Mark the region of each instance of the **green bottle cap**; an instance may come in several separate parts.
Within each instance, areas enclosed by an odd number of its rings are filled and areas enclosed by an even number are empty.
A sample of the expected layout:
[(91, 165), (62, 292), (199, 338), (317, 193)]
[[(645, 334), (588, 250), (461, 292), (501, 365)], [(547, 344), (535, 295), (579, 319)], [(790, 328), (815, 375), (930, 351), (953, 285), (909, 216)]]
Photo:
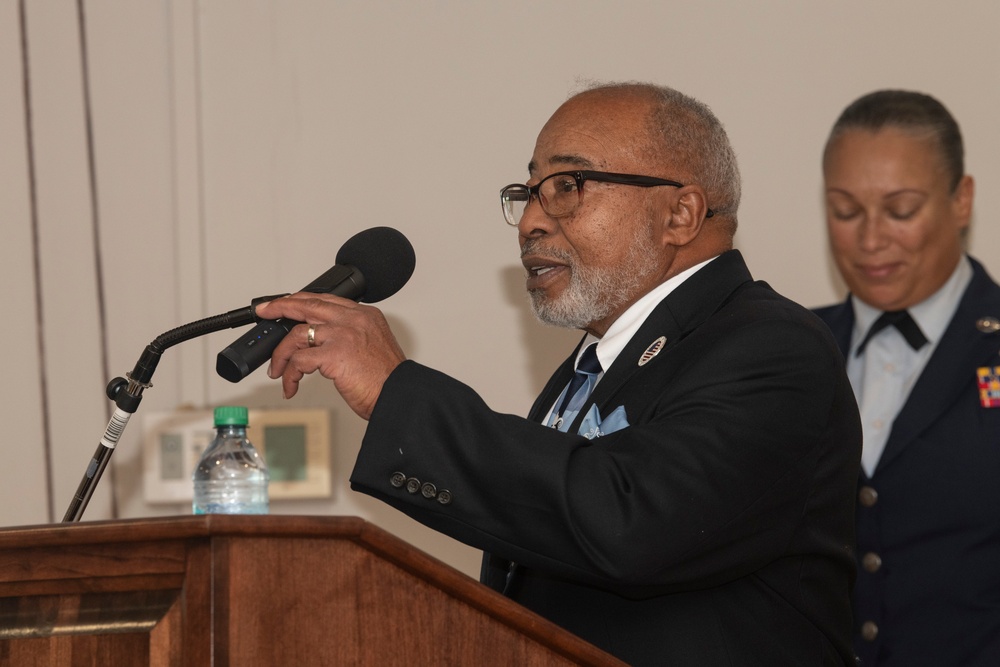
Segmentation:
[(248, 423), (248, 408), (240, 406), (221, 406), (214, 409), (214, 421), (216, 427), (225, 425), (246, 426)]

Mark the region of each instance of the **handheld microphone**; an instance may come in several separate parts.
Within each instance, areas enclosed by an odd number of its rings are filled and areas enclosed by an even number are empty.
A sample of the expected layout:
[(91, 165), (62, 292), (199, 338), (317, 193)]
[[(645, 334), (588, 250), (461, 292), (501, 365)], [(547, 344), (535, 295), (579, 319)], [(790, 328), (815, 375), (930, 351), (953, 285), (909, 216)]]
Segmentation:
[[(411, 278), (415, 265), (415, 255), (411, 244), (401, 232), (388, 227), (374, 227), (356, 234), (346, 241), (337, 253), (335, 265), (300, 291), (326, 293), (366, 303), (378, 302), (396, 293)], [(277, 345), (298, 322), (293, 320), (263, 320), (217, 355), (216, 371), (223, 378), (234, 383), (239, 382), (270, 358)]]

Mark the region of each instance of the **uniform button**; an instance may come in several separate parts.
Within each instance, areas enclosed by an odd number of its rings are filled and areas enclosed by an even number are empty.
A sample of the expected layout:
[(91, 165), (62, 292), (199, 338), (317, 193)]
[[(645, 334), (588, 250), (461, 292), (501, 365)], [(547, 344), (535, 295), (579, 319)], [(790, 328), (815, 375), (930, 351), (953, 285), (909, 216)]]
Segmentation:
[(421, 484), (420, 480), (414, 477), (411, 477), (406, 480), (406, 489), (409, 493), (414, 494), (418, 492), (421, 488)]
[(431, 499), (435, 498), (437, 494), (437, 490), (434, 484), (427, 482), (422, 485), (420, 490), (422, 495), (427, 499)]
[(390, 479), (390, 483), (393, 487), (398, 488), (402, 487), (404, 485), (406, 478), (405, 474), (401, 472), (394, 472)]
[(877, 491), (873, 487), (865, 486), (859, 489), (859, 502), (862, 506), (870, 508), (876, 504), (878, 497)]
[(983, 333), (994, 333), (1000, 330), (1000, 321), (995, 317), (988, 316), (978, 319), (976, 325), (978, 330)]
[(440, 504), (445, 505), (450, 504), (453, 499), (452, 494), (448, 489), (443, 489), (438, 492), (437, 496), (437, 500)]
[(867, 552), (862, 559), (862, 565), (865, 570), (870, 573), (875, 573), (881, 568), (882, 561), (879, 555), (873, 552)]
[(867, 621), (861, 625), (861, 635), (863, 639), (870, 642), (875, 640), (878, 634), (879, 629), (876, 623), (872, 621)]

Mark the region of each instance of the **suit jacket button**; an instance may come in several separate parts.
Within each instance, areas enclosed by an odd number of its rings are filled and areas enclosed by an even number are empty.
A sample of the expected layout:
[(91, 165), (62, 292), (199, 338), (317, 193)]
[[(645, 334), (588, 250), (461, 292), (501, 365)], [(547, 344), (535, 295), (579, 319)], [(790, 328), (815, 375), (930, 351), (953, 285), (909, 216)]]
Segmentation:
[(421, 487), (420, 491), (423, 496), (428, 499), (432, 499), (436, 497), (437, 491), (435, 485), (429, 482), (425, 482)]
[(862, 559), (862, 565), (865, 570), (870, 573), (875, 573), (881, 568), (882, 561), (879, 555), (873, 552), (867, 552)]
[(451, 503), (453, 499), (452, 493), (448, 489), (443, 489), (438, 492), (437, 497), (438, 502), (443, 505), (447, 505)]
[(872, 621), (867, 621), (861, 625), (861, 635), (863, 639), (870, 642), (875, 640), (878, 634), (879, 629), (876, 623)]
[(405, 474), (397, 471), (393, 473), (390, 479), (390, 484), (396, 488), (400, 488), (404, 485), (406, 478)]
[(876, 504), (878, 497), (877, 491), (872, 486), (863, 486), (859, 491), (858, 495), (859, 503), (864, 507), (868, 508), (872, 507)]
[(406, 480), (406, 488), (407, 492), (414, 494), (418, 492), (421, 488), (421, 484), (420, 480), (414, 477), (411, 477)]

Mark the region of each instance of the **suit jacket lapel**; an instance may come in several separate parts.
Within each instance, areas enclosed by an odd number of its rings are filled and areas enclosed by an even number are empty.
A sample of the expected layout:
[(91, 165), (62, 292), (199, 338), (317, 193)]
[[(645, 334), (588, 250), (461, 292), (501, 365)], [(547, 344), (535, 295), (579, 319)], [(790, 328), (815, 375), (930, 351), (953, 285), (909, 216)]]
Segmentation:
[[(618, 392), (636, 373), (653, 368), (658, 360), (666, 357), (672, 347), (722, 306), (739, 286), (753, 280), (739, 251), (731, 249), (694, 274), (667, 296), (653, 311), (607, 371), (569, 429), (569, 433), (577, 433), (584, 417), (594, 403), (604, 411)], [(640, 367), (638, 361), (643, 352), (660, 336), (666, 337), (665, 347), (644, 366)], [(569, 379), (568, 373), (557, 387), (561, 388)]]
[(896, 419), (877, 469), (887, 466), (922, 432), (956, 401), (969, 399), (968, 385), (976, 381), (974, 376), (977, 366), (996, 365), (1000, 343), (1000, 335), (994, 332), (980, 332), (976, 326), (978, 319), (984, 316), (1000, 317), (1000, 289), (991, 280), (979, 263), (972, 259), (974, 271), (973, 278), (962, 299), (956, 313)]
[(553, 405), (561, 392), (570, 381), (574, 374), (575, 360), (581, 346), (586, 337), (584, 336), (573, 352), (559, 367), (551, 377), (535, 401), (528, 415), (529, 421), (541, 422)]

